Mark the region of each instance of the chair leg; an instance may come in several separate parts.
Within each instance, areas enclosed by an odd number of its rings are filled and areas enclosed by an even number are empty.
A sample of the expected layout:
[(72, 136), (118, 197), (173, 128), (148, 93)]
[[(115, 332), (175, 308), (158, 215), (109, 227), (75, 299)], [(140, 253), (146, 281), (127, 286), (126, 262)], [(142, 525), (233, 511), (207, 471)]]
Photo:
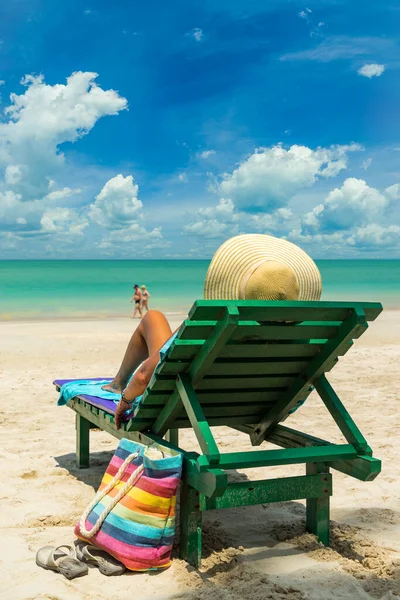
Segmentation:
[(78, 468), (89, 468), (89, 449), (90, 431), (91, 423), (84, 417), (77, 413), (76, 416), (76, 462)]
[(179, 430), (177, 429), (170, 429), (167, 433), (165, 437), (165, 439), (175, 446), (179, 446)]
[[(325, 546), (329, 546), (330, 540), (330, 495), (328, 494), (318, 498), (311, 498), (306, 500), (306, 528), (310, 533), (314, 533), (317, 537), (318, 541), (322, 542)], [(329, 469), (322, 463), (308, 463), (306, 466), (306, 475), (313, 475), (319, 473), (329, 473)]]
[(193, 566), (197, 568), (201, 563), (202, 537), (202, 514), (199, 508), (199, 492), (191, 488), (184, 480), (181, 482), (180, 495), (180, 545), (179, 556)]

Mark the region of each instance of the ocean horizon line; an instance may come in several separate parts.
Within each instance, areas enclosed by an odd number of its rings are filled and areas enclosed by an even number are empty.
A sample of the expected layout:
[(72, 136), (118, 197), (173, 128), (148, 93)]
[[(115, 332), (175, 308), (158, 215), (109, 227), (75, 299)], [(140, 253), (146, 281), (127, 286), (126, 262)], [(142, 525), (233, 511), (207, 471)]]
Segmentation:
[[(75, 258), (71, 259), (67, 258), (0, 258), (0, 262), (90, 262), (161, 262), (192, 262), (211, 261), (212, 256), (205, 258), (125, 258)], [(324, 258), (312, 257), (314, 261), (338, 262), (347, 261), (355, 261), (359, 262), (363, 261), (367, 262), (376, 261), (394, 261), (400, 261), (400, 257), (390, 258), (375, 258), (357, 257), (335, 258)]]

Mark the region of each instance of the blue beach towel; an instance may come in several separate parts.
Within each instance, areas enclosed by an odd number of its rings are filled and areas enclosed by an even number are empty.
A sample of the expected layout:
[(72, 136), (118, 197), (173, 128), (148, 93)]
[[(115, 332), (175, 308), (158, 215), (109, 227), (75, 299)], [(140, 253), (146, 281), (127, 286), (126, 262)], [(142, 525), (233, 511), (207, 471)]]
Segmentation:
[(114, 393), (103, 390), (102, 386), (109, 383), (113, 379), (106, 379), (94, 381), (90, 379), (83, 379), (69, 382), (61, 386), (60, 395), (57, 404), (60, 406), (65, 405), (69, 399), (81, 395), (86, 395), (98, 397), (107, 400), (111, 400), (118, 404), (121, 397), (121, 394)]

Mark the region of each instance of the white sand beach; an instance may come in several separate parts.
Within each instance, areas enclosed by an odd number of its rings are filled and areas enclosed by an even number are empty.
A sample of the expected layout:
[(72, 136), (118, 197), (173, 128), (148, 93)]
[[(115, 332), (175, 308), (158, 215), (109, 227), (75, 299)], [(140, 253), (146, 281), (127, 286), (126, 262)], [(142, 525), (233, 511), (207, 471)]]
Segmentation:
[[(35, 563), (36, 550), (46, 544), (72, 543), (73, 528), (86, 504), (90, 501), (117, 444), (117, 439), (101, 431), (91, 432), (91, 469), (78, 470), (75, 465), (75, 415), (68, 407), (56, 407), (57, 394), (52, 384), (54, 378), (113, 376), (134, 326), (130, 319), (80, 321), (4, 322), (0, 324), (0, 412), (1, 416), (0, 491), (0, 600), (146, 600), (186, 599), (191, 600), (334, 600), (392, 600), (400, 597), (400, 469), (398, 445), (400, 438), (400, 311), (385, 311), (333, 369), (329, 379), (383, 464), (382, 474), (372, 482), (364, 483), (333, 471), (334, 494), (332, 498), (332, 548), (322, 548), (304, 529), (305, 506), (301, 501), (208, 512), (205, 516), (204, 558), (199, 572), (177, 558), (166, 572), (141, 574), (129, 573), (120, 577), (108, 578), (91, 568), (87, 576), (69, 581), (59, 574), (41, 569)], [(341, 439), (335, 425), (314, 393), (287, 424), (333, 441)], [(250, 449), (246, 435), (227, 428), (214, 430), (222, 451)], [(302, 474), (303, 466), (295, 468), (252, 469), (246, 472), (249, 478)], [(181, 436), (181, 446), (197, 449), (193, 433), (187, 432)]]

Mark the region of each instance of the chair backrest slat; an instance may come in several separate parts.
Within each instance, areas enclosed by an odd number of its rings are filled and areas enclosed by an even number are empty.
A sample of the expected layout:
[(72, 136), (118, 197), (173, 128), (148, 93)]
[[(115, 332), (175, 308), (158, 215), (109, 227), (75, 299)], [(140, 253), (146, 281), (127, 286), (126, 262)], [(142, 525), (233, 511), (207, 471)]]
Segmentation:
[[(293, 323), (279, 323), (275, 322), (270, 324), (260, 323), (256, 321), (245, 321), (241, 320), (232, 335), (231, 341), (253, 341), (288, 340), (327, 339), (335, 337), (338, 331), (338, 322), (334, 321), (326, 323), (322, 322), (312, 322), (309, 324), (306, 322), (291, 324)], [(190, 321), (186, 320), (184, 329), (180, 333), (179, 340), (204, 340), (208, 338), (213, 331), (215, 326), (218, 321)]]
[[(285, 340), (280, 343), (276, 343), (272, 344), (267, 341), (254, 340), (250, 341), (243, 342), (233, 341), (224, 346), (219, 354), (220, 358), (263, 358), (286, 357), (308, 357), (313, 356), (318, 353), (324, 343), (318, 342), (312, 343), (314, 340), (296, 340), (292, 342)], [(169, 353), (169, 359), (174, 360), (193, 360), (203, 345), (205, 340), (182, 340), (178, 339), (174, 344)]]
[[(283, 375), (281, 376), (236, 376), (227, 377), (221, 376), (206, 377), (202, 379), (196, 389), (201, 390), (218, 389), (225, 393), (232, 389), (239, 389), (243, 388), (247, 389), (258, 388), (262, 388), (266, 390), (277, 387), (284, 388), (288, 387), (296, 377)], [(152, 392), (158, 392), (167, 391), (172, 392), (175, 388), (176, 378), (173, 376), (157, 376), (151, 387)]]
[[(308, 365), (308, 360), (287, 359), (275, 360), (266, 358), (265, 360), (248, 359), (240, 360), (229, 360), (218, 359), (210, 368), (208, 374), (212, 376), (249, 375), (247, 376), (273, 374), (277, 375), (284, 374), (292, 374), (296, 375)], [(176, 375), (184, 373), (187, 371), (191, 363), (190, 361), (169, 361), (167, 360), (160, 365), (157, 370), (157, 374), (168, 375)]]
[[(250, 389), (222, 390), (218, 389), (198, 390), (197, 395), (202, 405), (208, 405), (218, 403), (239, 403), (247, 405), (256, 402), (265, 402), (274, 401), (278, 399), (285, 388), (270, 388), (269, 390), (257, 389)], [(150, 391), (146, 397), (146, 405), (152, 406), (154, 405), (163, 406), (170, 397), (170, 392), (156, 392)]]
[[(203, 405), (203, 410), (206, 417), (211, 417), (229, 415), (234, 417), (241, 415), (257, 414), (258, 415), (265, 413), (266, 407), (274, 405), (273, 403), (261, 402), (262, 403), (255, 404), (227, 403), (213, 404)], [(158, 416), (160, 409), (160, 405), (155, 405), (147, 406), (147, 405), (142, 408), (142, 418), (155, 418)]]
[(290, 301), (286, 302), (266, 301), (265, 302), (246, 300), (239, 301), (235, 300), (227, 301), (223, 300), (214, 301), (197, 300), (188, 314), (191, 320), (204, 320), (219, 319), (224, 307), (230, 305), (238, 307), (242, 318), (260, 321), (303, 321), (312, 318), (316, 320), (337, 320), (342, 321), (347, 318), (352, 310), (356, 307), (364, 309), (368, 321), (374, 320), (383, 308), (377, 303), (312, 301), (306, 302)]

